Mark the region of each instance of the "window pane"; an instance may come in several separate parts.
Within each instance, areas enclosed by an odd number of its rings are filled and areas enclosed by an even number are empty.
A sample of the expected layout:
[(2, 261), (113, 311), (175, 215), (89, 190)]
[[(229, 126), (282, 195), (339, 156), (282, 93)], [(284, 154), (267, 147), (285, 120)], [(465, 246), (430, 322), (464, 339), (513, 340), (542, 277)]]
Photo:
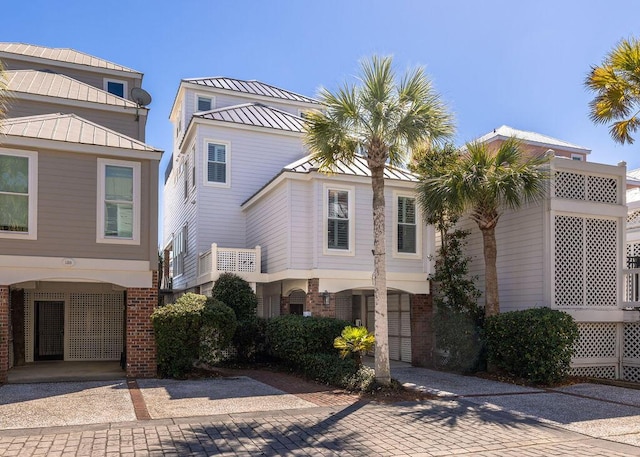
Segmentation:
[(133, 238), (133, 205), (129, 203), (106, 203), (105, 208), (105, 236), (125, 238)]
[(198, 97), (198, 101), (197, 103), (198, 107), (198, 111), (206, 111), (211, 110), (211, 99), (209, 98), (202, 97)]
[(29, 199), (28, 195), (16, 195), (0, 193), (0, 230), (5, 231), (28, 232), (28, 209)]
[(223, 163), (213, 163), (209, 162), (208, 167), (208, 181), (211, 182), (226, 183), (226, 165)]
[(226, 149), (224, 145), (208, 144), (208, 160), (211, 162), (219, 162), (226, 163)]
[(23, 157), (0, 155), (0, 192), (23, 193), (28, 193), (28, 157)]
[(122, 83), (112, 81), (108, 81), (107, 84), (107, 92), (108, 92), (114, 95), (124, 98), (124, 84)]
[(333, 218), (348, 219), (348, 192), (344, 191), (328, 190), (328, 217)]
[(398, 222), (401, 223), (415, 224), (415, 201), (413, 198), (403, 197), (399, 197), (398, 202)]
[(402, 225), (401, 223), (398, 227), (398, 252), (405, 253), (416, 253), (416, 225)]
[(333, 249), (342, 249), (349, 250), (349, 224), (348, 220), (340, 220), (334, 219), (328, 221), (328, 248)]
[(133, 201), (133, 168), (106, 165), (105, 200), (129, 201)]

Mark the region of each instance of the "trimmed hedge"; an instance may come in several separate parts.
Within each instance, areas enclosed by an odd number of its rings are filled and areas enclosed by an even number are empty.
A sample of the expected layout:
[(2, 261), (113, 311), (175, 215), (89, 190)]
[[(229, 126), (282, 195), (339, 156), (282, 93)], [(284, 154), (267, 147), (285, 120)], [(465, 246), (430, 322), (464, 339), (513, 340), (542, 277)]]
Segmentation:
[(340, 335), (345, 326), (350, 326), (349, 322), (332, 318), (318, 317), (306, 317), (295, 315), (283, 315), (269, 320), (267, 324), (267, 339), (270, 355), (289, 365), (300, 366), (305, 355), (321, 353), (330, 354), (336, 354), (333, 344), (334, 339)]
[(574, 352), (574, 347), (579, 335), (577, 325), (571, 316), (563, 312), (546, 308), (535, 308), (526, 310), (503, 313), (486, 319), (485, 326), (485, 334), (487, 345), (489, 362), (513, 376), (520, 377), (537, 384), (551, 384), (562, 380), (569, 372), (571, 358)]
[(238, 321), (244, 321), (255, 317), (257, 309), (258, 301), (256, 296), (248, 282), (239, 276), (232, 273), (224, 273), (216, 280), (211, 293), (211, 297), (220, 301), (234, 310), (236, 317)]
[(157, 308), (151, 316), (157, 348), (158, 371), (161, 376), (168, 377), (182, 377), (187, 373), (192, 370), (194, 362), (202, 356), (209, 360), (213, 352), (228, 346), (236, 326), (234, 311), (222, 303), (199, 294), (187, 293), (177, 299), (174, 304), (170, 304)]
[(239, 321), (233, 339), (233, 345), (236, 350), (236, 356), (239, 362), (254, 362), (264, 358), (267, 350), (266, 335), (267, 319), (254, 316), (251, 318)]

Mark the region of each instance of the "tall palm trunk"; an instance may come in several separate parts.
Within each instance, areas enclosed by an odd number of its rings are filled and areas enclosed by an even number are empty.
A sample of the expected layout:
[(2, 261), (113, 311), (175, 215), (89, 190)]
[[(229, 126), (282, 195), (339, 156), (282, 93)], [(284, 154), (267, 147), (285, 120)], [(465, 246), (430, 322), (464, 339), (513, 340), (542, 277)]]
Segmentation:
[(387, 294), (386, 279), (385, 214), (384, 183), (384, 165), (371, 167), (373, 199), (374, 256), (374, 271), (373, 275), (375, 310), (375, 375), (378, 382), (385, 385), (390, 384), (391, 379), (389, 359), (388, 338)]
[(495, 224), (481, 229), (483, 239), (483, 243), (485, 266), (485, 315), (487, 317), (499, 314), (498, 278), (496, 261), (497, 257), (497, 246), (495, 234)]

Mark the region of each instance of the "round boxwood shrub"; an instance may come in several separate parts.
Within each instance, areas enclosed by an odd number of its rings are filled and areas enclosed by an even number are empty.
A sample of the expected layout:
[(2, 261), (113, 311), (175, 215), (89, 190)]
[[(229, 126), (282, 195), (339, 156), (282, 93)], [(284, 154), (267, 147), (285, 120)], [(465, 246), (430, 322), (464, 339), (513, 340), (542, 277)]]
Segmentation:
[(563, 312), (546, 308), (536, 308), (520, 311), (508, 312), (487, 318), (485, 325), (485, 333), (489, 362), (513, 376), (527, 379), (533, 383), (546, 385), (558, 382), (568, 374), (571, 358), (574, 352), (574, 347), (579, 335), (577, 325), (571, 316)]
[(213, 298), (208, 298), (202, 311), (202, 315), (200, 335), (199, 360), (208, 364), (213, 365), (223, 359), (223, 351), (230, 346), (237, 326), (237, 322), (234, 311), (231, 308), (220, 301)]
[(251, 318), (256, 315), (258, 300), (249, 283), (237, 275), (230, 273), (223, 273), (216, 281), (211, 293), (211, 297), (220, 301), (230, 307), (234, 311), (238, 321), (243, 321)]

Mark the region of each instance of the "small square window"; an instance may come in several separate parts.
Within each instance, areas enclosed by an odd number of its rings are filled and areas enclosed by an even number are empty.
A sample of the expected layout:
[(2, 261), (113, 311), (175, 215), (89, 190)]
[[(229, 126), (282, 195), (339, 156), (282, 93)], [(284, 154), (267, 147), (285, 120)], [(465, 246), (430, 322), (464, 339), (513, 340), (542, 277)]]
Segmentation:
[(197, 97), (197, 111), (208, 111), (212, 109), (212, 99), (208, 97), (198, 96)]

